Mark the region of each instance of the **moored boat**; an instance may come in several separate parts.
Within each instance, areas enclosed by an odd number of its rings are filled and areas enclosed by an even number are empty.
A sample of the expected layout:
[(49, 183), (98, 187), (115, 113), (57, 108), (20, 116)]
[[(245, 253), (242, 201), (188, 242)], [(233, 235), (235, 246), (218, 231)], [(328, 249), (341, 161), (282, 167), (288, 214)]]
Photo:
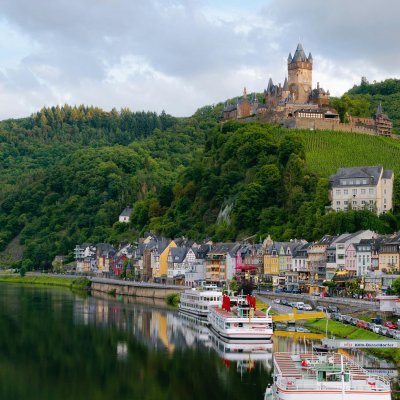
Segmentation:
[(222, 306), (211, 306), (208, 318), (212, 331), (221, 339), (232, 342), (237, 342), (250, 341), (256, 343), (264, 343), (270, 339), (273, 333), (272, 318), (269, 314), (269, 309), (265, 312), (256, 309), (256, 298), (249, 295), (245, 297), (235, 299), (235, 304), (232, 305), (231, 298), (227, 295), (223, 295)]
[(186, 290), (180, 295), (179, 311), (203, 318), (207, 318), (209, 311), (209, 307), (212, 306), (220, 305), (222, 301), (222, 291), (215, 285), (204, 285), (199, 287)]
[(338, 400), (342, 399), (351, 400), (361, 400), (372, 399), (391, 400), (390, 382), (382, 377), (371, 374), (357, 364), (351, 359), (339, 353), (328, 353), (324, 354), (308, 353), (293, 354), (285, 353), (275, 353), (273, 358), (274, 370), (274, 381), (272, 387), (267, 388), (265, 395), (265, 400)]

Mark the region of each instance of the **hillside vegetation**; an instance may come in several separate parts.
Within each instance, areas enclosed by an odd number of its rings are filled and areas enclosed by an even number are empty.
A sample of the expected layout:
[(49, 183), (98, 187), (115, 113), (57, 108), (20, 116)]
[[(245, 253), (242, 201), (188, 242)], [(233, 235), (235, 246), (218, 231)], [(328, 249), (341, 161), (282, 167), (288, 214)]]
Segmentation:
[(388, 169), (392, 169), (396, 174), (400, 173), (400, 140), (395, 140), (391, 138), (372, 136), (356, 133), (346, 133), (334, 131), (313, 131), (299, 130), (295, 133), (300, 136), (304, 142), (306, 157), (306, 163), (310, 170), (319, 175), (326, 176), (335, 173), (338, 168), (343, 167), (347, 167), (369, 165), (381, 165)]
[[(46, 108), (28, 118), (0, 122), (0, 251), (18, 247), (16, 241), (21, 243), (25, 268), (49, 268), (56, 254), (68, 255), (67, 261), (71, 261), (74, 245), (85, 242), (117, 242), (135, 240), (146, 230), (150, 229), (169, 237), (184, 235), (197, 240), (207, 237), (220, 241), (271, 234), (275, 240), (288, 240), (295, 237), (316, 240), (324, 234), (335, 234), (370, 228), (382, 233), (400, 229), (400, 186), (396, 180), (394, 212), (379, 217), (367, 211), (352, 211), (345, 213), (325, 213), (328, 202), (328, 176), (340, 167), (382, 164), (400, 174), (400, 140), (351, 133), (290, 130), (266, 124), (243, 124), (232, 122), (225, 124), (222, 130), (216, 122), (223, 105), (202, 107), (190, 118), (174, 118), (164, 113), (134, 113), (128, 110), (106, 112), (94, 107), (58, 107)], [(131, 224), (118, 223), (118, 215), (127, 205), (134, 208)], [(5, 256), (0, 254), (0, 266), (6, 266)], [(360, 111), (366, 104), (355, 102)]]
[(343, 122), (346, 118), (347, 112), (354, 116), (371, 117), (375, 114), (379, 103), (382, 103), (383, 111), (393, 120), (393, 133), (400, 134), (400, 79), (387, 79), (381, 82), (370, 84), (364, 76), (360, 84), (355, 86), (344, 94), (341, 98), (332, 98), (331, 103), (338, 111)]

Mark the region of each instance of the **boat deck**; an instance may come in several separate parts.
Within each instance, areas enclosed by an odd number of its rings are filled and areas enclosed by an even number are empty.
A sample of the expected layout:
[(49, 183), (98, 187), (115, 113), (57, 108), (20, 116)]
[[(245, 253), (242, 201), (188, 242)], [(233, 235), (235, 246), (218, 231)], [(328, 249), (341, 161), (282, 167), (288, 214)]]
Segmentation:
[[(278, 374), (284, 377), (288, 377), (300, 379), (303, 378), (309, 378), (316, 375), (318, 366), (322, 364), (329, 364), (337, 367), (341, 366), (341, 355), (337, 353), (318, 354), (312, 353), (301, 353), (298, 358), (294, 358), (290, 353), (276, 353), (274, 356), (275, 362), (278, 372)], [(368, 372), (359, 366), (349, 358), (343, 356), (343, 366), (345, 371), (350, 373), (352, 380), (366, 380), (368, 377)]]
[[(213, 307), (214, 310), (221, 316), (225, 318), (230, 318), (234, 317), (241, 318), (248, 318), (248, 316), (243, 317), (238, 314), (238, 310), (236, 308), (232, 308), (231, 311), (225, 311), (227, 310), (220, 308), (222, 307)], [(252, 312), (251, 318), (265, 318), (267, 317), (266, 313), (259, 310), (253, 310), (253, 314)]]

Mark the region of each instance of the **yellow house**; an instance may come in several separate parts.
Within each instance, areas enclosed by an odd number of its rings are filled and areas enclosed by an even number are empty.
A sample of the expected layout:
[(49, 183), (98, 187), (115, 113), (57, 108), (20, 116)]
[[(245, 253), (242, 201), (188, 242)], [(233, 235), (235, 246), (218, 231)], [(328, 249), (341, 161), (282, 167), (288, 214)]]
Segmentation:
[(264, 275), (268, 275), (273, 276), (279, 275), (279, 256), (277, 251), (275, 247), (273, 246), (269, 248), (268, 247), (267, 252), (264, 256)]
[(387, 243), (382, 244), (379, 253), (379, 271), (386, 273), (392, 273), (396, 271), (399, 271), (400, 267), (400, 245), (399, 241), (394, 240)]
[(167, 276), (168, 268), (168, 259), (170, 248), (176, 248), (177, 246), (172, 239), (165, 247), (165, 243), (159, 243), (153, 256), (154, 257), (153, 278), (162, 278)]

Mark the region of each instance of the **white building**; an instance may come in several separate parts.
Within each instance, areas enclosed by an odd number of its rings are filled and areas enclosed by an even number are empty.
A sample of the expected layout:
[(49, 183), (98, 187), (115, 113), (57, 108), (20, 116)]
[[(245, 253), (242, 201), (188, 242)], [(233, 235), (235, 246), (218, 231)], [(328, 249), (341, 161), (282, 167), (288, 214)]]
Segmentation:
[(365, 209), (376, 212), (378, 215), (392, 209), (393, 186), (394, 176), (393, 171), (389, 170), (384, 170), (382, 166), (374, 166), (370, 167), (340, 168), (335, 175), (330, 176), (330, 192), (331, 206), (332, 210), (337, 211), (358, 210)]
[(360, 243), (355, 244), (356, 252), (356, 273), (358, 277), (366, 276), (368, 272), (372, 272), (372, 245), (366, 241), (360, 241)]
[(133, 210), (134, 209), (126, 207), (119, 216), (119, 222), (122, 223), (128, 223), (130, 220), (130, 216), (132, 213)]

